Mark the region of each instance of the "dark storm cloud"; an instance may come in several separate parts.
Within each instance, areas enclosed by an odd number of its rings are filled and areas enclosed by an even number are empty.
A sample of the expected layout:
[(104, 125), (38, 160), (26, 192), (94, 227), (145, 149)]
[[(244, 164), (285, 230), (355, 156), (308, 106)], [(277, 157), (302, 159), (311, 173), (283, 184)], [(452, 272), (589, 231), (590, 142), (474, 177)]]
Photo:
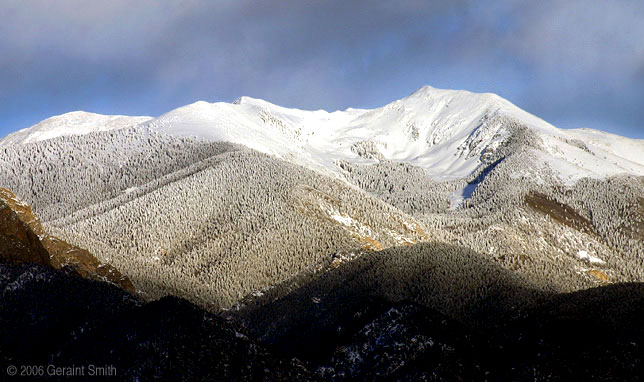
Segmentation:
[(1, 135), (54, 114), (80, 109), (104, 113), (157, 114), (200, 99), (230, 101), (241, 95), (250, 95), (292, 107), (336, 109), (350, 107), (375, 107), (404, 96), (426, 83), (438, 87), (496, 92), (532, 112), (562, 127), (598, 127), (644, 139), (643, 71), (644, 63), (644, 8), (639, 1), (594, 2), (588, 1), (439, 1), (194, 1), (28, 1), (9, 0), (0, 5), (0, 129)]

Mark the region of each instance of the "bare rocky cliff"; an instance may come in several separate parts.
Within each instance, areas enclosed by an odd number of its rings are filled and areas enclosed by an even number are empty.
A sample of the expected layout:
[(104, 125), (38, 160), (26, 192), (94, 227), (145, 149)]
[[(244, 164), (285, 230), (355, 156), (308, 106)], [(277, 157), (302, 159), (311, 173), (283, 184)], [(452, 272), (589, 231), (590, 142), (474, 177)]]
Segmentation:
[(135, 289), (130, 280), (110, 264), (103, 264), (94, 257), (89, 251), (70, 244), (45, 232), (39, 219), (28, 204), (22, 201), (10, 191), (4, 188), (0, 188), (0, 257), (10, 264), (35, 263), (58, 269), (69, 267), (76, 273), (85, 278), (106, 281), (117, 285), (125, 290), (134, 293)]

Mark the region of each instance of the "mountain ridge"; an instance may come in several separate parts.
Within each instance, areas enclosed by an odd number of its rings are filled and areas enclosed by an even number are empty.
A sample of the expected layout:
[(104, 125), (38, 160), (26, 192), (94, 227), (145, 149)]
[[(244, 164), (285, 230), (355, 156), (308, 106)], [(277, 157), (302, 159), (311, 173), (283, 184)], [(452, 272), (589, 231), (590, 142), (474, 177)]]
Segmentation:
[(618, 174), (644, 175), (644, 140), (632, 139), (590, 129), (562, 130), (493, 93), (474, 93), (463, 90), (443, 90), (424, 85), (409, 96), (375, 109), (348, 109), (331, 112), (320, 110), (311, 111), (282, 107), (260, 99), (244, 96), (231, 103), (199, 101), (170, 111), (156, 118), (144, 117), (102, 116), (90, 113), (76, 112), (50, 118), (31, 127), (12, 134), (0, 140), (0, 147), (31, 142), (59, 136), (126, 128), (134, 126), (147, 132), (242, 144), (253, 149), (305, 166), (332, 177), (346, 178), (337, 165), (341, 160), (357, 164), (369, 164), (385, 160), (401, 161), (424, 168), (434, 180), (462, 178), (476, 173), (510, 137), (516, 128), (525, 127), (536, 136), (536, 147), (530, 147), (538, 156), (532, 165), (548, 165), (565, 184), (572, 184), (584, 177), (602, 178)]
[(0, 148), (18, 144), (24, 144), (56, 138), (61, 136), (80, 135), (96, 132), (114, 130), (135, 126), (153, 118), (144, 116), (105, 115), (82, 111), (74, 111), (48, 118), (30, 127), (12, 133), (0, 139)]

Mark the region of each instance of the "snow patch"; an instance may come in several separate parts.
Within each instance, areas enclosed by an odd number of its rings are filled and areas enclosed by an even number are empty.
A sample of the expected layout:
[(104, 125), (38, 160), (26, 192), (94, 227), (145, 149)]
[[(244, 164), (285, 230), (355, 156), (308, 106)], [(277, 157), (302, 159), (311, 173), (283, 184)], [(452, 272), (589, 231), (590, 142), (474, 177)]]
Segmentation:
[(456, 190), (448, 195), (448, 197), (450, 204), (450, 210), (455, 210), (459, 208), (463, 204), (465, 200), (471, 198), (479, 182), (474, 183), (468, 183), (464, 188)]
[(583, 250), (579, 250), (577, 254), (578, 258), (582, 260), (586, 260), (593, 264), (605, 264), (605, 261), (599, 258), (589, 254), (587, 251)]

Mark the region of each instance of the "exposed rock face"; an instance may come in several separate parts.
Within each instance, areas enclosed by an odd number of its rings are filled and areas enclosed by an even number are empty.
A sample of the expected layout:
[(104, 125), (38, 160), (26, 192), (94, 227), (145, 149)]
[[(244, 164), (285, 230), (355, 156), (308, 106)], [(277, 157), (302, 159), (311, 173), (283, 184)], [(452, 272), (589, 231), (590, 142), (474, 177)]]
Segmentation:
[(20, 200), (9, 190), (0, 187), (0, 256), (10, 264), (35, 263), (58, 269), (69, 267), (81, 276), (87, 278), (111, 282), (130, 292), (134, 292), (135, 288), (130, 280), (109, 264), (102, 264), (90, 253), (86, 250), (72, 245), (46, 233), (39, 219), (35, 214), (30, 206)]
[(41, 225), (35, 218), (31, 209), (28, 205), (17, 200), (11, 192), (0, 187), (0, 255), (8, 262), (12, 264), (29, 263), (36, 263), (45, 265), (49, 265), (50, 260), (49, 254), (42, 244), (39, 236), (43, 234)]

